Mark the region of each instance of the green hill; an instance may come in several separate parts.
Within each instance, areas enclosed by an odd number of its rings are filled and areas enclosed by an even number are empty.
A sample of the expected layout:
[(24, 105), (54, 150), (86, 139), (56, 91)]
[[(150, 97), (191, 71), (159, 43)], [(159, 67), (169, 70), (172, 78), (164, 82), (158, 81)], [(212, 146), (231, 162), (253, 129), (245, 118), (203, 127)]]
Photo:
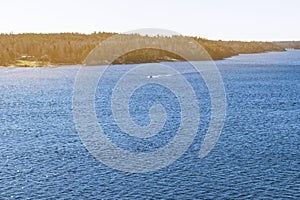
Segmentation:
[(300, 41), (280, 41), (279, 42), (275, 42), (273, 43), (285, 49), (300, 49)]
[[(116, 34), (117, 33), (107, 33), (101, 32), (90, 34), (70, 33), (48, 34), (33, 34), (29, 33), (23, 34), (0, 34), (0, 66), (26, 66), (30, 67), (35, 66), (58, 65), (67, 65), (82, 64), (89, 53), (102, 41)], [(252, 42), (209, 40), (201, 38), (192, 37), (188, 37), (188, 39), (193, 39), (205, 48), (213, 60), (221, 59), (244, 53), (259, 53), (269, 51), (284, 51), (284, 48), (276, 44), (268, 42)], [(151, 49), (141, 49), (122, 56), (114, 61), (114, 63), (134, 63), (153, 62), (179, 60), (184, 60), (179, 56), (166, 51)], [(160, 36), (152, 37), (133, 34), (131, 35), (125, 35), (129, 42), (134, 38), (139, 38), (139, 41), (144, 42), (148, 42), (155, 41), (159, 42), (166, 41), (167, 44), (173, 38)], [(110, 48), (112, 54), (115, 48), (120, 48), (121, 44), (113, 44)]]

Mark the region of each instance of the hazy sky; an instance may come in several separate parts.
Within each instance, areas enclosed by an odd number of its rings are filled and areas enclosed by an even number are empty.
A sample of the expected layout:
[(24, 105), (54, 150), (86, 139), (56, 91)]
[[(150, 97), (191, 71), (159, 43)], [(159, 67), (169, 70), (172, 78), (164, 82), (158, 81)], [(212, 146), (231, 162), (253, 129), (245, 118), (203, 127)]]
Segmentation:
[(150, 0), (50, 0), (1, 0), (0, 9), (0, 32), (4, 33), (41, 32), (77, 32), (90, 33), (95, 31), (122, 32), (143, 28), (159, 28), (168, 29), (186, 35), (198, 36), (210, 39), (237, 40), (300, 40), (300, 0)]

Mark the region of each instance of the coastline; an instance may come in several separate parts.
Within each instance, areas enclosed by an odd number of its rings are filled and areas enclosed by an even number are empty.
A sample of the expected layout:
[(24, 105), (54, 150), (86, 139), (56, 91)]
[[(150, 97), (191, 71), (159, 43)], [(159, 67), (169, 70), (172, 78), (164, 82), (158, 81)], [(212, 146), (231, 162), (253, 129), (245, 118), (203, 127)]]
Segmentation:
[[(23, 66), (19, 64), (13, 65), (13, 64), (6, 66), (0, 66), (0, 68), (55, 68), (59, 67), (78, 66), (105, 66), (105, 64), (93, 65), (86, 65), (83, 63), (44, 63), (37, 61), (32, 61), (30, 63), (32, 64), (28, 65), (23, 65)], [(186, 60), (171, 59), (173, 58), (170, 59), (164, 59), (154, 60), (151, 62), (140, 62), (120, 63), (113, 63), (109, 65), (135, 64), (150, 63), (172, 62), (181, 62)], [(300, 49), (286, 49), (282, 51), (268, 51), (262, 52), (244, 53), (236, 54), (220, 59), (214, 59), (210, 60), (213, 61), (226, 60), (226, 59), (241, 55), (252, 54), (261, 54), (273, 52), (282, 52), (294, 50), (299, 50), (300, 52)], [(204, 60), (198, 60), (201, 61), (206, 61)]]
[[(166, 36), (144, 36), (136, 34), (127, 34), (105, 33), (100, 33), (87, 34), (71, 33), (35, 34), (28, 33), (20, 34), (0, 34), (0, 66), (28, 67), (50, 67), (76, 65), (82, 65), (86, 63), (85, 60), (92, 51), (102, 42), (116, 36), (125, 42), (118, 42), (113, 40), (106, 48), (102, 55), (102, 59), (107, 55), (114, 55), (117, 49), (125, 49), (130, 42), (144, 44), (150, 48), (140, 49), (130, 52), (115, 59), (112, 64), (128, 64), (149, 63), (183, 61), (184, 59), (177, 55), (162, 49), (151, 49), (152, 44), (160, 44), (168, 49), (177, 48), (179, 47), (185, 49), (193, 56), (188, 60), (208, 60), (208, 59), (197, 55), (192, 44), (186, 43), (183, 41), (193, 41), (203, 47), (210, 56), (212, 60), (220, 60), (241, 54), (254, 53), (262, 53), (270, 51), (285, 51), (285, 48), (271, 42), (258, 42), (254, 41), (250, 42), (234, 41), (210, 40), (198, 37), (180, 36), (164, 37)], [(96, 58), (95, 66), (101, 63), (106, 64), (105, 60), (99, 60)]]

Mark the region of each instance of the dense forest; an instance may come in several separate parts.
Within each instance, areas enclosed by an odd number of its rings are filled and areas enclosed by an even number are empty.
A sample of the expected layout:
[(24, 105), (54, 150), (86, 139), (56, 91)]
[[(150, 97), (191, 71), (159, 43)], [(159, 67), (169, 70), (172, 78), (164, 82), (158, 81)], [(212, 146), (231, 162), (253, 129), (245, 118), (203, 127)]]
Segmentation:
[(278, 42), (274, 42), (275, 44), (283, 48), (288, 49), (300, 49), (300, 41), (280, 41)]
[[(91, 34), (70, 33), (48, 34), (33, 34), (29, 33), (23, 34), (0, 34), (0, 66), (34, 66), (57, 65), (67, 65), (82, 64), (90, 52), (100, 43), (106, 39), (117, 34), (100, 32)], [(211, 57), (215, 60), (224, 58), (243, 53), (257, 53), (269, 51), (283, 51), (284, 48), (269, 42), (250, 42), (210, 40), (194, 37), (188, 39), (193, 39), (205, 48)], [(181, 57), (170, 52), (154, 49), (141, 49), (124, 55), (114, 61), (113, 63), (132, 63), (153, 62), (175, 60), (184, 60)], [(180, 36), (167, 37), (161, 36), (152, 37), (133, 34), (131, 35), (122, 35), (127, 42), (133, 40), (146, 43), (154, 42), (167, 45), (172, 43), (173, 39)], [(113, 44), (107, 53), (113, 53), (116, 48), (122, 48), (122, 44)]]

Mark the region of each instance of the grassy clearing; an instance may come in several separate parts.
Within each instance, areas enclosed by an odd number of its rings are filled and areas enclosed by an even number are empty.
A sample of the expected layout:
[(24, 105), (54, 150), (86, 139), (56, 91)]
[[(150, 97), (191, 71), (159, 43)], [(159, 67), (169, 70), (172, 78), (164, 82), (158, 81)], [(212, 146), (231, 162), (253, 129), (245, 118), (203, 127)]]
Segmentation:
[(39, 62), (34, 61), (18, 60), (16, 60), (16, 62), (12, 64), (11, 65), (11, 66), (20, 67), (36, 67), (41, 66), (37, 63)]

